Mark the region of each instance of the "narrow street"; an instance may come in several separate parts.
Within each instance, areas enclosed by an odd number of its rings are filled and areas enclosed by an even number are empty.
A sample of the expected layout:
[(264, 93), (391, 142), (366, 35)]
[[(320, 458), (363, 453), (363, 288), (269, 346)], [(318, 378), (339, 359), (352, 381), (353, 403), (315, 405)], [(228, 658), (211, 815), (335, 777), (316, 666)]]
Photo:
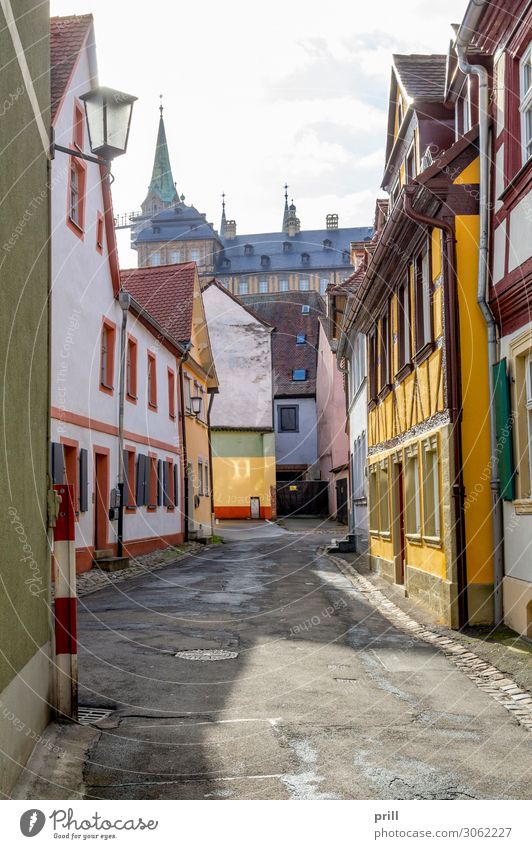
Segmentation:
[[(290, 531), (266, 524), (257, 531), (222, 530), (228, 541), (152, 574), (129, 580), (79, 600), (80, 705), (113, 709), (88, 752), (83, 773), (85, 798), (118, 799), (345, 799), (354, 798), (413, 799), (526, 798), (529, 787), (530, 752), (526, 733), (503, 709), (436, 650), (393, 627), (355, 591), (349, 580), (317, 549), (330, 540), (330, 534)], [(180, 651), (228, 651), (229, 659), (200, 661), (175, 656)]]

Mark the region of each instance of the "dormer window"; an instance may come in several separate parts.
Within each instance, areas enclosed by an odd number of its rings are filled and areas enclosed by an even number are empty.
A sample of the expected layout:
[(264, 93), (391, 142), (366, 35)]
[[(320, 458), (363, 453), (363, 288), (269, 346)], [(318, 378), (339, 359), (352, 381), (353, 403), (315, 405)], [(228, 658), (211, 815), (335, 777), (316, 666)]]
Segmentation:
[(349, 251), (345, 250), (342, 253), (342, 261), (345, 263), (349, 263), (350, 261), (350, 255)]
[(291, 252), (292, 248), (292, 243), (291, 243), (287, 241), (283, 242), (283, 251), (284, 253), (288, 253)]
[(231, 260), (228, 258), (224, 258), (222, 261), (222, 267), (225, 268), (230, 268), (231, 264)]
[(254, 251), (253, 245), (247, 243), (244, 247), (244, 255), (249, 256), (253, 255)]
[(160, 232), (160, 227), (158, 226), (154, 226), (153, 229), (153, 233), (155, 234), (159, 234)]
[(304, 252), (301, 255), (301, 260), (302, 264), (309, 264), (310, 260), (310, 256), (308, 253)]
[(262, 255), (261, 258), (261, 265), (262, 267), (266, 267), (269, 266), (270, 262), (270, 257), (267, 255)]
[(324, 250), (331, 250), (332, 248), (332, 241), (329, 239), (327, 238), (323, 240), (323, 246)]
[(292, 381), (307, 381), (307, 369), (293, 369), (292, 374)]
[(306, 340), (306, 334), (302, 333), (301, 334), (297, 334), (296, 339), (296, 344), (299, 345), (305, 344)]
[(307, 315), (311, 314), (310, 313), (310, 306), (306, 304), (303, 304), (301, 310), (302, 314)]

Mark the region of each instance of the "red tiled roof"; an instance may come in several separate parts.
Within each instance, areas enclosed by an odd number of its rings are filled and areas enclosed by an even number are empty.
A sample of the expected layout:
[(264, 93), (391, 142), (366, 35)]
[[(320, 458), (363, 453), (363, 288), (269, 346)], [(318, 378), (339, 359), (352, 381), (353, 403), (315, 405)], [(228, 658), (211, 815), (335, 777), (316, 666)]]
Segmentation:
[(123, 287), (164, 330), (171, 337), (178, 342), (187, 342), (191, 339), (193, 304), (196, 269), (195, 262), (178, 264), (121, 270), (121, 283)]
[(77, 16), (54, 17), (50, 19), (51, 85), (51, 116), (53, 120), (68, 84), (81, 49), (93, 22), (92, 14)]

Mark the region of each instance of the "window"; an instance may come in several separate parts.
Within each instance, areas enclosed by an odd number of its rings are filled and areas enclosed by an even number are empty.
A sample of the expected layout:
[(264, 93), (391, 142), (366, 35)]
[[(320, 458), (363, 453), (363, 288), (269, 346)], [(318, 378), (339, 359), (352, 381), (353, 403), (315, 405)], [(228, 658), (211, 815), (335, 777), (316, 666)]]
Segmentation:
[(156, 367), (156, 358), (154, 354), (148, 351), (147, 360), (147, 390), (148, 406), (154, 409), (157, 407), (157, 390)]
[(397, 326), (398, 348), (398, 365), (400, 369), (410, 361), (411, 356), (410, 347), (410, 308), (409, 285), (409, 274), (407, 270), (407, 276), (406, 280), (399, 288), (397, 298)]
[(532, 498), (532, 358), (530, 355), (526, 361), (526, 404), (525, 404), (527, 423), (528, 451), (529, 475), (529, 479), (530, 483), (528, 496)]
[(415, 315), (416, 349), (418, 352), (427, 344), (431, 341), (432, 333), (430, 284), (429, 253), (426, 245), (422, 252), (416, 257), (414, 265), (415, 283)]
[(532, 154), (532, 42), (527, 49), (520, 63), (520, 99), (521, 127), (522, 159), (524, 165)]
[(204, 463), (204, 494), (205, 496), (209, 496), (209, 470), (208, 463)]
[(378, 394), (377, 383), (377, 370), (378, 366), (377, 361), (377, 332), (375, 328), (368, 338), (368, 350), (369, 366), (368, 370), (369, 378), (369, 387), (370, 401), (376, 398)]
[(269, 291), (269, 287), (268, 280), (266, 279), (261, 279), (259, 282), (259, 292), (262, 293), (266, 293)]
[(301, 310), (302, 314), (309, 315), (310, 313), (310, 306), (305, 304), (303, 304)]
[(400, 192), (400, 183), (398, 177), (391, 189), (390, 194), (390, 211), (394, 206), (398, 199)]
[(104, 318), (101, 336), (100, 380), (100, 388), (106, 391), (113, 392), (114, 365), (115, 327), (113, 323)]
[(176, 263), (180, 263), (182, 260), (182, 251), (178, 249), (172, 249), (169, 253), (169, 262), (172, 264)]
[(440, 535), (440, 503), (439, 480), (438, 447), (436, 436), (424, 443), (423, 464), (423, 528), (424, 536), (433, 539), (439, 539)]
[(97, 213), (96, 232), (96, 248), (99, 253), (103, 253), (104, 233), (104, 216), (99, 212)]
[(285, 292), (289, 290), (289, 282), (286, 278), (281, 278), (279, 281), (279, 291), (281, 292)]
[(267, 255), (261, 255), (261, 266), (264, 267), (268, 267), (270, 264), (270, 257)]
[(244, 247), (244, 254), (245, 256), (249, 256), (253, 254), (254, 250), (253, 246), (250, 244), (246, 244)]
[(161, 265), (161, 255), (159, 251), (155, 251), (150, 254), (149, 259), (149, 265), (152, 266), (157, 266)]
[(241, 281), (239, 284), (239, 294), (243, 295), (247, 295), (249, 290), (248, 284), (249, 283), (245, 281)]
[(420, 484), (419, 481), (419, 464), (417, 450), (413, 451), (411, 450), (406, 459), (405, 482), (405, 491), (406, 531), (409, 536), (419, 536), (421, 532)]
[(174, 372), (170, 369), (168, 369), (168, 404), (169, 414), (170, 418), (175, 419), (176, 415), (176, 409), (175, 386), (175, 376)]
[(173, 460), (169, 458), (163, 463), (163, 506), (167, 506), (168, 510), (174, 510), (176, 503), (175, 469)]
[(327, 278), (321, 278), (320, 281), (319, 289), (320, 293), (322, 296), (326, 294), (326, 291), (329, 284), (329, 279)]
[(365, 499), (365, 474), (366, 452), (366, 436), (364, 431), (354, 442), (353, 447), (352, 467), (353, 471), (353, 499)]
[(130, 336), (127, 343), (126, 364), (126, 392), (127, 396), (130, 401), (136, 401), (137, 397), (137, 342)]
[(292, 372), (292, 380), (295, 381), (305, 381), (307, 378), (307, 370), (305, 369), (293, 369)]
[(377, 465), (373, 465), (369, 467), (369, 529), (371, 533), (378, 534), (379, 522), (378, 487), (377, 482)]
[(184, 376), (185, 412), (191, 413), (191, 379), (186, 373)]
[(299, 431), (299, 408), (297, 405), (285, 406), (278, 406), (278, 432), (293, 432), (295, 433)]
[(79, 512), (79, 475), (78, 452), (78, 443), (74, 442), (71, 444), (63, 443), (64, 461), (66, 484), (72, 486), (72, 496), (73, 500), (72, 507), (74, 512), (77, 516)]
[(390, 348), (389, 313), (382, 317), (380, 324), (380, 390), (386, 389), (390, 384)]
[(202, 459), (198, 459), (198, 495), (203, 496), (204, 492), (203, 491), (203, 463)]
[(405, 160), (405, 178), (407, 183), (411, 181), (416, 175), (415, 149), (415, 145), (416, 144), (412, 143)]
[(72, 141), (74, 147), (81, 151), (83, 150), (84, 132), (84, 112), (83, 108), (79, 102), (75, 101), (74, 107), (73, 134)]
[(388, 461), (386, 460), (380, 463), (378, 467), (379, 511), (379, 530), (381, 534), (389, 534), (390, 530), (389, 487), (389, 478)]
[(301, 334), (297, 334), (296, 339), (296, 344), (301, 345), (299, 344), (304, 344), (306, 341), (306, 334), (302, 333)]
[(357, 333), (354, 341), (351, 360), (350, 375), (351, 386), (350, 391), (352, 398), (356, 395), (365, 378), (366, 340), (363, 334)]
[(77, 229), (82, 231), (84, 226), (84, 206), (85, 184), (85, 167), (75, 157), (71, 157), (69, 176), (69, 220)]
[(307, 253), (305, 252), (301, 254), (301, 260), (302, 264), (308, 265), (310, 261), (310, 255)]
[(126, 448), (123, 453), (124, 471), (124, 502), (126, 509), (131, 511), (136, 509), (135, 496), (135, 469), (136, 465), (135, 460), (135, 448)]
[(189, 251), (190, 261), (194, 262), (199, 263), (201, 259), (201, 253), (199, 249), (192, 249)]
[(308, 278), (300, 278), (299, 281), (299, 290), (302, 291), (309, 291), (309, 282)]

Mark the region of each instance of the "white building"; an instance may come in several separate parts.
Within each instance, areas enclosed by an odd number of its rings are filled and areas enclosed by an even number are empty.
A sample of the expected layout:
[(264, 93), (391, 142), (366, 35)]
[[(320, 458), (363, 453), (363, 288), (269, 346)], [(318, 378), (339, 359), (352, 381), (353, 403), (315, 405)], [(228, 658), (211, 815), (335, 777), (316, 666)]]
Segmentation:
[[(58, 151), (52, 164), (52, 361), (51, 416), (52, 465), (54, 482), (73, 484), (76, 514), (77, 571), (89, 569), (95, 557), (116, 554), (119, 458), (119, 365), (122, 310), (117, 299), (120, 285), (108, 175), (98, 165)], [(182, 352), (178, 343), (160, 331), (145, 311), (139, 319), (134, 303), (127, 319), (127, 359), (124, 413), (125, 489), (124, 554), (137, 554), (183, 540), (183, 522), (179, 507), (181, 473), (178, 422), (178, 364)], [(85, 116), (79, 96), (96, 85), (96, 60), (92, 16), (78, 17), (73, 39), (72, 27), (62, 27), (60, 17), (52, 22), (52, 117), (56, 144), (90, 153)]]

